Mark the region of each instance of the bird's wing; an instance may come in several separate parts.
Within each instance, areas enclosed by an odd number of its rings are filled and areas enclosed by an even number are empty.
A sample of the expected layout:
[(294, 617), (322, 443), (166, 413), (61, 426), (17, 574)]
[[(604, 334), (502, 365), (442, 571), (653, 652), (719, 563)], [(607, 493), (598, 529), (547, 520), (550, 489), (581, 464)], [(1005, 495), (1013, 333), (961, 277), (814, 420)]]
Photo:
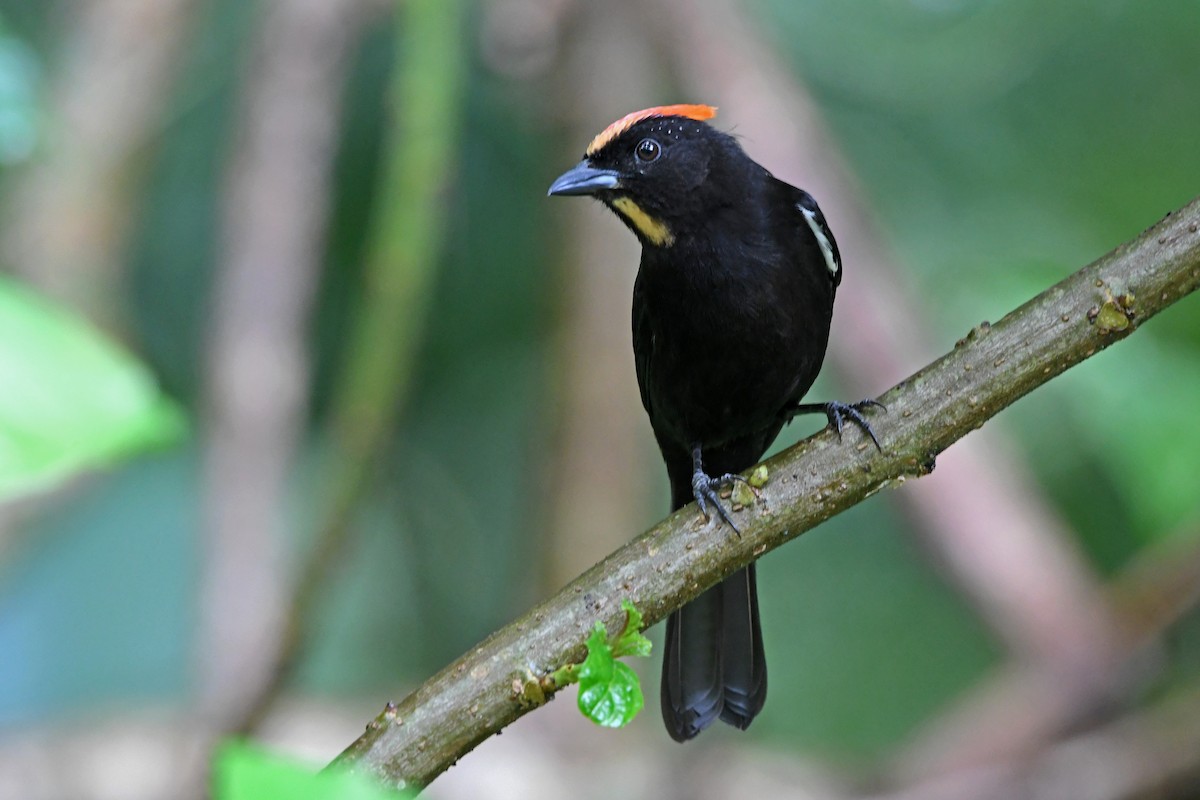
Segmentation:
[(842, 263), (837, 243), (816, 200), (806, 191), (784, 184), (789, 191), (791, 203), (799, 213), (803, 231), (815, 241), (834, 286), (839, 285), (842, 277)]

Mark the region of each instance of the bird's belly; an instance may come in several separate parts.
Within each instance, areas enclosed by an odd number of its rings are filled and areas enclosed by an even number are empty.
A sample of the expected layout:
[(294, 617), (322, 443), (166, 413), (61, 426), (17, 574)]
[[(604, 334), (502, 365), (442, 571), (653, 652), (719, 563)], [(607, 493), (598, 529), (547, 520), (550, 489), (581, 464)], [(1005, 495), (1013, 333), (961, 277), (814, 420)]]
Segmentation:
[(709, 447), (768, 430), (777, 425), (783, 408), (808, 388), (820, 364), (806, 364), (802, 353), (789, 351), (760, 340), (739, 341), (727, 339), (709, 342), (687, 341), (673, 347), (671, 342), (662, 342), (663, 349), (656, 352), (648, 390), (652, 407), (651, 420), (657, 432), (685, 447), (697, 443)]

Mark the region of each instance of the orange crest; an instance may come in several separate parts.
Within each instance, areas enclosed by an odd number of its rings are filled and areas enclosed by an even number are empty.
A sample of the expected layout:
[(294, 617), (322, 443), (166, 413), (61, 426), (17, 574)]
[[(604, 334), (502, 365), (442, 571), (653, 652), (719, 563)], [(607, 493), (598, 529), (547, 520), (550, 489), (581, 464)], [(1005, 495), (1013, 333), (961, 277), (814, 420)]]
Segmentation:
[(711, 119), (717, 114), (717, 107), (695, 104), (677, 104), (653, 107), (625, 115), (607, 127), (590, 142), (585, 154), (591, 156), (634, 125), (646, 119), (657, 117), (678, 116), (700, 121)]

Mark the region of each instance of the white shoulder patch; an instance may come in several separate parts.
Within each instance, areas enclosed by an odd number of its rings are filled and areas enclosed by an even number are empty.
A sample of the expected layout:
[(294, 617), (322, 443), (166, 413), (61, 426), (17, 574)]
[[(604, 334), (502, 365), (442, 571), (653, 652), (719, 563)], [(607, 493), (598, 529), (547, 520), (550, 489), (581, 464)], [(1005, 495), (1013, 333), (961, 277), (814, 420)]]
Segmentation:
[(817, 220), (816, 213), (798, 204), (797, 208), (802, 212), (809, 227), (816, 238), (830, 274), (835, 276), (839, 274), (841, 268), (835, 255), (830, 241)]

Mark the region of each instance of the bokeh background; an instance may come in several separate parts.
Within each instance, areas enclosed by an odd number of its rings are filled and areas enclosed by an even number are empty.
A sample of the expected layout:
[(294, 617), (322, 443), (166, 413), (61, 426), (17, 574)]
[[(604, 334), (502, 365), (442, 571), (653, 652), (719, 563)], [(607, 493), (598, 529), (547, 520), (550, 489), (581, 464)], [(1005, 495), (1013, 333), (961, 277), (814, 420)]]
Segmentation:
[[(627, 328), (638, 247), (620, 223), (592, 202), (545, 198), (545, 189), (601, 127), (629, 110), (670, 102), (710, 102), (754, 158), (821, 201), (846, 258), (830, 357), (813, 398), (876, 396), (966, 335), (1182, 206), (1200, 190), (1200, 5), (1179, 0), (752, 0), (401, 0), (0, 0), (0, 264), (18, 309), (44, 304), (87, 323), (78, 341), (115, 343), (124, 368), (155, 376), (127, 438), (92, 446), (111, 421), (87, 411), (55, 468), (4, 475), (0, 525), (0, 798), (177, 798), (202, 792), (207, 747), (235, 728), (320, 764), (337, 754), (376, 711), (656, 520), (667, 509), (665, 478), (637, 397)], [(681, 749), (666, 738), (657, 716), (657, 663), (644, 664), (649, 709), (624, 732), (592, 730), (565, 699), (523, 719), (430, 786), (429, 797), (611, 797), (604, 776), (620, 769), (626, 797), (1190, 797), (1200, 789), (1200, 617), (1191, 608), (1200, 578), (1200, 425), (1200, 314), (1186, 298), (1132, 339), (1050, 383), (945, 454), (932, 476), (858, 506), (761, 561), (760, 592), (772, 683), (768, 707), (746, 735), (722, 728)], [(0, 352), (12, 408), (56, 402), (21, 384), (27, 345), (11, 336)], [(48, 381), (78, 374), (68, 351), (33, 359)], [(97, 387), (87, 377), (60, 387), (86, 410)], [(3, 419), (0, 442), (10, 450), (24, 433)], [(785, 430), (780, 447), (817, 429), (807, 422)]]

